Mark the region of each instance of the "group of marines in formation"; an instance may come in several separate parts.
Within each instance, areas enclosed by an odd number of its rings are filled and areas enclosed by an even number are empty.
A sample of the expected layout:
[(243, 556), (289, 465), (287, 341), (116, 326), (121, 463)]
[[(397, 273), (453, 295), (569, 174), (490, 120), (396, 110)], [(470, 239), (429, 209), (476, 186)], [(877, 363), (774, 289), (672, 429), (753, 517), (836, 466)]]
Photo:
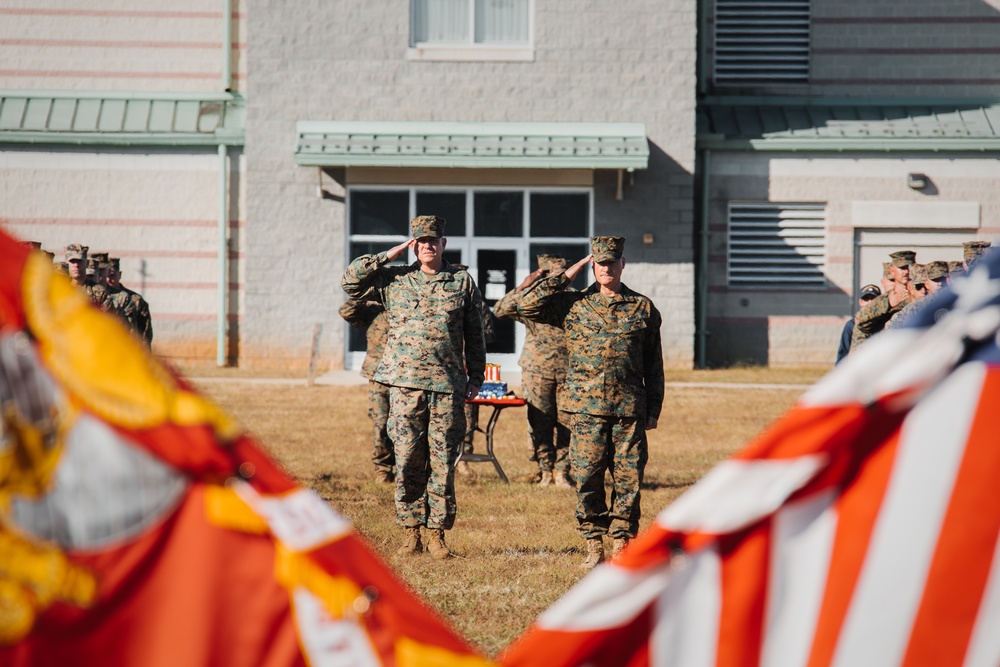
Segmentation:
[(850, 352), (876, 333), (903, 325), (929, 303), (924, 297), (932, 295), (945, 286), (953, 276), (964, 274), (989, 251), (991, 245), (989, 241), (976, 240), (963, 243), (963, 261), (947, 261), (936, 260), (921, 264), (916, 262), (916, 253), (911, 250), (900, 250), (889, 254), (890, 261), (883, 263), (883, 275), (880, 288), (872, 283), (863, 287), (859, 301), (859, 310), (854, 318), (845, 323), (837, 355), (838, 363)]
[(44, 250), (40, 242), (30, 241), (22, 244), (47, 255), (54, 265), (57, 272), (68, 277), (72, 284), (82, 289), (96, 306), (119, 317), (135, 335), (149, 347), (153, 338), (152, 322), (148, 304), (140, 294), (124, 286), (121, 282), (120, 258), (110, 256), (106, 252), (90, 253), (88, 246), (76, 243), (66, 246), (64, 260), (56, 262), (54, 253)]
[[(454, 525), (456, 460), (463, 443), (469, 449), (477, 415), (468, 410), (484, 380), (487, 338), (493, 317), (508, 317), (524, 323), (528, 333), (520, 361), (533, 459), (539, 463), (538, 485), (576, 488), (578, 528), (588, 547), (583, 569), (590, 569), (605, 559), (604, 537), (611, 537), (611, 555), (616, 555), (638, 531), (641, 485), (648, 454), (646, 431), (656, 428), (663, 402), (664, 384), (660, 336), (661, 316), (650, 299), (629, 289), (620, 279), (625, 265), (623, 237), (591, 237), (592, 253), (569, 267), (561, 256), (539, 255), (538, 269), (496, 303), (491, 314), (468, 270), (443, 260), (445, 219), (426, 215), (411, 219), (411, 239), (384, 252), (359, 257), (350, 264), (341, 283), (348, 297), (340, 313), (353, 327), (367, 327), (368, 352), (360, 374), (369, 379), (369, 414), (373, 423), (375, 480), (394, 484), (395, 519), (406, 535), (400, 554), (422, 554), (424, 547), (423, 529), (428, 530), (427, 551), (438, 560), (452, 555), (443, 536)], [(578, 292), (569, 285), (592, 263), (595, 283)], [(409, 265), (393, 264), (411, 248), (417, 260)], [(612, 476), (610, 503), (604, 487), (606, 472)]]

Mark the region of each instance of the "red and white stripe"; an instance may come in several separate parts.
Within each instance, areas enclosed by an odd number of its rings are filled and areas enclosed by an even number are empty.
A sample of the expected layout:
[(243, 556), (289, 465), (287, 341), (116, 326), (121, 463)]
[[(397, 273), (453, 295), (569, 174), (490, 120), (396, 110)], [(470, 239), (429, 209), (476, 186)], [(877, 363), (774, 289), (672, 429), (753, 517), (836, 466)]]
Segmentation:
[[(941, 331), (896, 330), (874, 338), (803, 397), (799, 404), (734, 458), (719, 465), (667, 509), (616, 561), (599, 567), (548, 610), (501, 658), (508, 667), (600, 664), (699, 667), (757, 666), (958, 665), (985, 667), (1000, 666), (1000, 494), (1000, 446), (995, 435), (1000, 417), (1000, 368), (973, 362), (954, 368), (967, 324), (956, 318)], [(919, 362), (899, 369), (900, 360), (920, 350)]]

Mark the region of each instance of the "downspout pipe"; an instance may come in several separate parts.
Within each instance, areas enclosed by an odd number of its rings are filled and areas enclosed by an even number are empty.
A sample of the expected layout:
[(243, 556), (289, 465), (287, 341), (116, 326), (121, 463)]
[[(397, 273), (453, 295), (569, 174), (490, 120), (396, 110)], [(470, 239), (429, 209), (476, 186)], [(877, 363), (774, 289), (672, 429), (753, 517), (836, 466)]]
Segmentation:
[[(218, 148), (218, 270), (217, 306), (217, 367), (225, 367), (227, 360), (226, 350), (227, 318), (228, 270), (228, 150), (225, 144), (219, 143)], [(222, 65), (221, 86), (224, 91), (230, 92), (232, 72), (231, 60), (232, 38), (232, 0), (223, 0), (222, 21)]]
[(232, 64), (232, 0), (223, 0), (223, 33), (222, 56), (222, 89), (227, 92), (231, 92)]
[(217, 366), (222, 367), (226, 365), (227, 302), (228, 281), (227, 277), (228, 271), (228, 156), (227, 146), (221, 143), (218, 147), (218, 169), (219, 173), (218, 194), (218, 267), (217, 320)]
[(710, 149), (703, 149), (701, 173), (701, 199), (700, 222), (699, 253), (696, 282), (698, 291), (696, 321), (696, 363), (698, 368), (702, 369), (706, 368), (707, 346), (708, 274), (709, 246), (710, 237), (709, 224), (711, 153)]

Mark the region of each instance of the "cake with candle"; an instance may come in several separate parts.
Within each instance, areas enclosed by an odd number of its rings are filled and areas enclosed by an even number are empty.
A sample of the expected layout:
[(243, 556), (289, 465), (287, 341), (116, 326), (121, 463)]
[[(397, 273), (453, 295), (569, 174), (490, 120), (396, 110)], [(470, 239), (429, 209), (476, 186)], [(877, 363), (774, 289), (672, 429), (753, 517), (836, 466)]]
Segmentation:
[(501, 399), (507, 396), (508, 390), (506, 382), (501, 381), (500, 370), (500, 365), (487, 363), (485, 371), (485, 379), (479, 391), (477, 398), (482, 399)]

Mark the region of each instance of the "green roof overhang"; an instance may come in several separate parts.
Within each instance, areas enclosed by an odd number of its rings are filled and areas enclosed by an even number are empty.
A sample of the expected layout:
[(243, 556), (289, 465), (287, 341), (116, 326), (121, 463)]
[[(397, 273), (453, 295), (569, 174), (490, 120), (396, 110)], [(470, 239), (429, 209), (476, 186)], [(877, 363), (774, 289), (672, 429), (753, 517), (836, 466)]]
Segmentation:
[(244, 145), (245, 104), (241, 96), (229, 93), (183, 93), (52, 91), (35, 90), (0, 90), (0, 143), (107, 146), (177, 146), (182, 147), (232, 145)]
[(487, 168), (596, 169), (644, 169), (648, 167), (649, 149), (644, 123), (532, 123), (301, 121), (297, 123), (296, 163), (303, 166), (333, 166)]
[(883, 100), (811, 98), (707, 98), (699, 104), (696, 148), (712, 150), (793, 152), (1000, 152), (1000, 100), (943, 100), (893, 99)]

